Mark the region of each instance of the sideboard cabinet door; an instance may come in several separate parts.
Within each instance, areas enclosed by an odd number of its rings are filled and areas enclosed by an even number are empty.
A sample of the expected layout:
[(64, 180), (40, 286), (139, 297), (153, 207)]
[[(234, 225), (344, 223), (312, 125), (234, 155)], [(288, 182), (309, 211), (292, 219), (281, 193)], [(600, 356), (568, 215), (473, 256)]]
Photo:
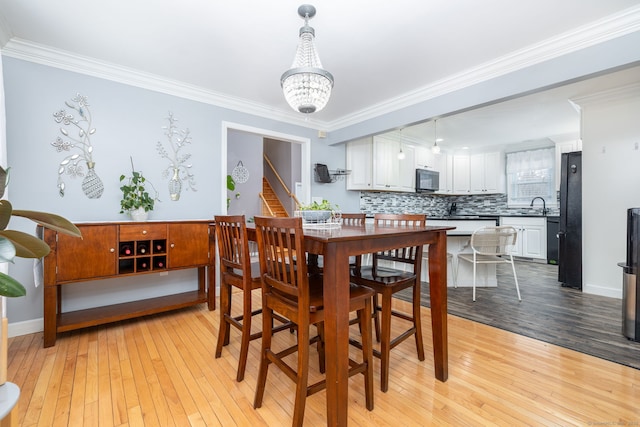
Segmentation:
[(72, 237), (58, 232), (57, 257), (57, 282), (111, 276), (116, 275), (117, 245), (117, 225), (89, 225), (87, 226), (78, 226), (82, 234), (82, 238)]
[(209, 260), (209, 228), (207, 223), (191, 223), (185, 222), (183, 223), (169, 223), (168, 233), (169, 239), (169, 268), (180, 268), (208, 264)]

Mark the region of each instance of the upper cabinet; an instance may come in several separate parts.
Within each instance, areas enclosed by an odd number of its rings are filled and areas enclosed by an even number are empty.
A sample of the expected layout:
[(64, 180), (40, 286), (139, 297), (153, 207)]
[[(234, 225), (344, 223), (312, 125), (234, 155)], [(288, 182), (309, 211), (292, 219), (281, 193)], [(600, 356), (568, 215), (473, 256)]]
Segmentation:
[(504, 158), (500, 152), (475, 154), (470, 157), (470, 188), (472, 193), (481, 194), (501, 193), (505, 192), (505, 171)]
[[(381, 136), (376, 136), (372, 138), (366, 138), (348, 143), (346, 149), (346, 166), (351, 172), (347, 177), (347, 190), (365, 190), (411, 192), (415, 191), (415, 148), (396, 140)], [(401, 150), (404, 155), (403, 160), (398, 157)]]
[(470, 159), (468, 155), (453, 155), (453, 193), (458, 194), (466, 194), (471, 192), (470, 187)]
[(348, 143), (346, 149), (346, 169), (352, 171), (347, 176), (347, 190), (372, 190), (372, 162), (373, 150), (372, 137), (366, 138)]

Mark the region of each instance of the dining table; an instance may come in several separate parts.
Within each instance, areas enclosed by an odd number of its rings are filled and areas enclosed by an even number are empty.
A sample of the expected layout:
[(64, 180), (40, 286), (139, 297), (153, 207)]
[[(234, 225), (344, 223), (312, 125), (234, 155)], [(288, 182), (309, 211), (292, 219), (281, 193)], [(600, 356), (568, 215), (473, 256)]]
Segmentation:
[[(366, 224), (362, 226), (314, 227), (304, 228), (305, 251), (309, 254), (323, 257), (323, 276), (325, 321), (324, 330), (325, 334), (327, 421), (327, 426), (347, 426), (348, 416), (349, 295), (350, 277), (349, 256), (363, 255), (390, 249), (421, 245), (428, 245), (429, 279), (435, 378), (443, 382), (448, 379), (447, 300), (447, 231), (456, 227), (444, 226), (430, 226)], [(251, 240), (255, 235), (255, 228), (248, 224), (248, 233)]]

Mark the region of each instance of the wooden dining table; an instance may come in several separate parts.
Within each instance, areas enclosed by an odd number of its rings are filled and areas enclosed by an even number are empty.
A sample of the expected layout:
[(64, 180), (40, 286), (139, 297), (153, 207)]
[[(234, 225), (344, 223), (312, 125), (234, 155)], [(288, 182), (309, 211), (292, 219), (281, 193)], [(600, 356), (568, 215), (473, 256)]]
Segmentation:
[[(349, 290), (350, 278), (349, 257), (390, 249), (420, 245), (429, 245), (429, 277), (435, 378), (444, 382), (448, 377), (447, 304), (447, 237), (446, 232), (455, 227), (437, 226), (400, 226), (367, 224), (363, 226), (342, 226), (338, 228), (314, 229), (304, 229), (305, 249), (307, 253), (323, 257), (324, 292), (326, 368), (327, 426), (346, 426), (348, 418), (348, 384), (349, 324)], [(255, 228), (249, 227), (250, 240), (255, 234)]]

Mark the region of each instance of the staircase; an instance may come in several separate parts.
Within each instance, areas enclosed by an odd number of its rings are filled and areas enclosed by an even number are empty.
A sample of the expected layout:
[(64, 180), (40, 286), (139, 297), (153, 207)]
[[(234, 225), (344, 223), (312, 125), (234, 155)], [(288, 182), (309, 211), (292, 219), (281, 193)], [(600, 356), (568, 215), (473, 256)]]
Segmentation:
[(262, 210), (261, 214), (264, 216), (284, 217), (288, 217), (289, 215), (287, 211), (284, 207), (277, 195), (276, 195), (267, 179), (263, 177), (263, 187), (262, 191), (263, 199)]

